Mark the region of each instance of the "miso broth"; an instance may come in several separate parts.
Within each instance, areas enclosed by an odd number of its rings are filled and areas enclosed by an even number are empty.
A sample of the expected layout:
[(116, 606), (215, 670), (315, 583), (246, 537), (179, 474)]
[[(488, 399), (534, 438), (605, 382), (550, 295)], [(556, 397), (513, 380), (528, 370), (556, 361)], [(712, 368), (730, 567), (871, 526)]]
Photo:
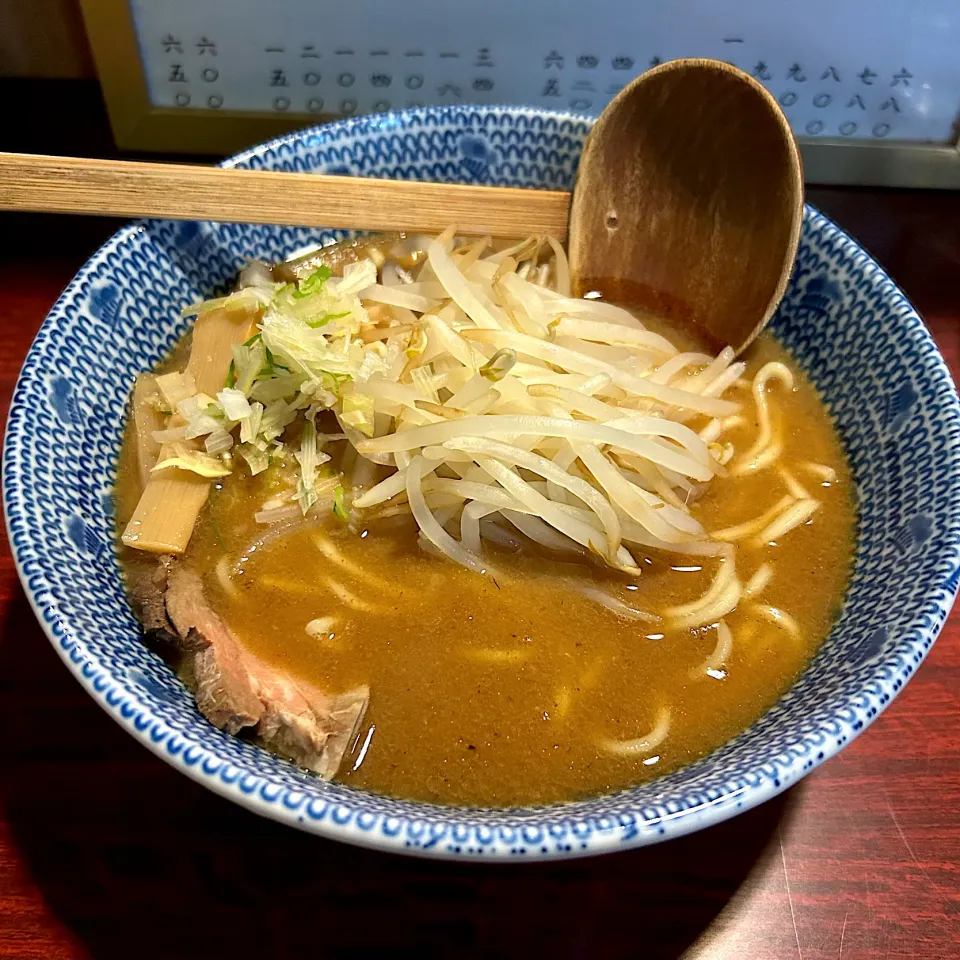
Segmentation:
[[(716, 559), (633, 548), (642, 574), (633, 577), (605, 567), (588, 555), (573, 560), (533, 548), (517, 531), (487, 546), (494, 576), (483, 576), (421, 550), (410, 514), (346, 523), (331, 510), (288, 532), (258, 525), (254, 516), (283, 482), (287, 461), (253, 477), (239, 471), (216, 482), (181, 562), (200, 572), (211, 605), (241, 643), (262, 660), (334, 694), (367, 684), (371, 701), (361, 728), (336, 778), (376, 792), (446, 804), (512, 806), (574, 799), (621, 789), (663, 774), (708, 753), (750, 725), (792, 684), (829, 632), (849, 577), (855, 518), (851, 477), (829, 420), (810, 384), (796, 372), (794, 390), (773, 385), (782, 448), (774, 467), (725, 480), (691, 505), (691, 514), (711, 533), (751, 522), (791, 493), (817, 499), (818, 511), (777, 540), (755, 543), (753, 533), (737, 542), (737, 572), (744, 586), (760, 584), (724, 618), (732, 645), (723, 652), (716, 623), (679, 629), (623, 617), (589, 593), (595, 588), (636, 610), (657, 613), (701, 598), (716, 573)], [(730, 426), (722, 439), (746, 450), (760, 428), (748, 385), (765, 363), (790, 361), (773, 336), (764, 335), (748, 354), (748, 369), (729, 395), (742, 403), (741, 423)], [(137, 504), (139, 478), (129, 437), (116, 489), (121, 530)], [(653, 749), (614, 753), (602, 745), (647, 737), (667, 711), (670, 731)], [(124, 550), (131, 581), (150, 558)], [(753, 575), (766, 563), (769, 582)]]

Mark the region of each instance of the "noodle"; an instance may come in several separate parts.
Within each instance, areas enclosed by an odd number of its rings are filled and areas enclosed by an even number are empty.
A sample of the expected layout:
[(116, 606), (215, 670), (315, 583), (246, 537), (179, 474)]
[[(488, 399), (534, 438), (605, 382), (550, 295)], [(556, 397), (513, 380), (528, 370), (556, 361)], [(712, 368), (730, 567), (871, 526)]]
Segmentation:
[(758, 517), (735, 526), (713, 531), (711, 535), (713, 539), (734, 542), (741, 540), (761, 530), (782, 511), (790, 507), (794, 502), (789, 496), (785, 496)]
[(316, 536), (312, 538), (319, 551), (330, 561), (355, 578), (362, 581), (379, 590), (385, 590), (390, 587), (387, 582), (371, 573), (363, 567), (345, 558), (341, 552), (334, 543), (325, 537)]
[(381, 608), (375, 606), (362, 599), (338, 581), (331, 578), (326, 581), (326, 585), (331, 592), (343, 603), (354, 610), (370, 613), (381, 612)]
[(598, 743), (599, 747), (607, 753), (617, 756), (625, 757), (646, 755), (652, 753), (668, 736), (671, 723), (671, 715), (669, 709), (664, 707), (658, 711), (653, 729), (643, 737), (630, 740), (603, 739)]
[(336, 623), (336, 618), (331, 616), (327, 616), (309, 621), (306, 625), (305, 632), (309, 635), (315, 638), (320, 638), (329, 635)]
[(701, 666), (691, 671), (690, 676), (695, 679), (705, 676), (720, 680), (726, 677), (724, 666), (729, 659), (733, 646), (733, 636), (731, 630), (724, 620), (720, 620), (717, 624), (717, 630), (718, 638), (715, 648)]
[(713, 652), (706, 662), (706, 673), (717, 679), (722, 679), (727, 673), (722, 669), (729, 659), (733, 646), (733, 634), (724, 620), (719, 620), (717, 627), (718, 639), (717, 644)]
[(234, 597), (238, 594), (236, 585), (233, 581), (230, 571), (230, 566), (229, 557), (225, 555), (220, 558), (216, 564), (215, 571), (219, 582), (224, 591), (229, 595)]
[(799, 500), (810, 498), (809, 495), (805, 489), (787, 468), (781, 465), (778, 469), (779, 474), (783, 480), (791, 496)]
[(663, 614), (669, 627), (677, 629), (702, 625), (727, 615), (735, 609), (740, 599), (741, 589), (737, 579), (733, 560), (722, 560), (718, 571), (708, 590), (697, 600), (691, 603), (674, 606), (666, 609)]
[(749, 598), (761, 593), (766, 589), (773, 577), (773, 567), (769, 564), (764, 562), (755, 572), (744, 587), (742, 594), (742, 598)]
[[(791, 391), (794, 387), (794, 379), (791, 371), (781, 363), (773, 362), (763, 366), (754, 378), (752, 392), (756, 406), (758, 419), (760, 426), (758, 435), (754, 443), (734, 469), (734, 476), (761, 469), (767, 465), (779, 455), (779, 445), (773, 443), (771, 416), (766, 394), (767, 384), (772, 379), (778, 380)], [(767, 450), (772, 447), (777, 452), (771, 456)]]
[(582, 594), (608, 609), (620, 617), (630, 620), (652, 623), (659, 623), (661, 618), (654, 614), (633, 607), (600, 589), (591, 587), (580, 587), (579, 590)]
[(567, 686), (561, 686), (554, 695), (554, 709), (551, 715), (558, 720), (564, 720), (568, 713), (572, 702), (572, 694)]
[(492, 665), (506, 665), (523, 662), (529, 659), (532, 653), (530, 649), (503, 650), (492, 648), (481, 648), (465, 650), (465, 657), (477, 663)]
[(771, 605), (755, 604), (751, 604), (749, 610), (758, 614), (765, 619), (781, 627), (795, 639), (800, 639), (800, 629), (795, 619), (781, 609)]
[(837, 478), (837, 474), (835, 469), (823, 464), (812, 462), (806, 462), (799, 465), (826, 483), (831, 484), (835, 482)]
[(818, 501), (811, 499), (806, 499), (794, 503), (789, 507), (757, 536), (754, 544), (758, 546), (778, 539), (797, 527), (807, 522), (820, 506)]

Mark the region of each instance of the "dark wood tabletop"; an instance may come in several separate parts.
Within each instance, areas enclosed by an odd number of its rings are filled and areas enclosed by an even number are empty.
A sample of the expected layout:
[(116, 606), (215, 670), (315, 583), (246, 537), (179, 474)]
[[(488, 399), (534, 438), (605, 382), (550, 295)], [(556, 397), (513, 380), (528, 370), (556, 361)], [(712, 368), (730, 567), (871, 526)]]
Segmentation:
[[(960, 614), (953, 615), (914, 680), (867, 732), (786, 794), (723, 825), (658, 846), (567, 863), (512, 865), (448, 864), (369, 852), (309, 836), (256, 817), (201, 788), (143, 749), (100, 710), (63, 667), (29, 609), (4, 537), (0, 555), (0, 957), (130, 958), (367, 956), (391, 950), (428, 956), (684, 957), (747, 960), (960, 957)], [(886, 266), (924, 316), (956, 379), (960, 370), (960, 194), (811, 189), (809, 198), (860, 240)], [(71, 276), (116, 225), (101, 221), (6, 215), (0, 221), (0, 412), (3, 422), (20, 365), (43, 317)]]

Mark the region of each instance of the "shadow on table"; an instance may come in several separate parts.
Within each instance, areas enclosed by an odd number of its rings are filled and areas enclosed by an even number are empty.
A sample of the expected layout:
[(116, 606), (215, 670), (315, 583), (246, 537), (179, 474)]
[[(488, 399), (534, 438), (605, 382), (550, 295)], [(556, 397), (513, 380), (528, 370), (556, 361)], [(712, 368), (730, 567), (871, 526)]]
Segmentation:
[(425, 955), (541, 954), (568, 957), (677, 957), (712, 923), (746, 878), (790, 804), (782, 798), (707, 831), (649, 848), (565, 863), (517, 865), (450, 864), (375, 853), (311, 837), (257, 817), (207, 792), (142, 749), (91, 701), (56, 658), (18, 586), (10, 604), (0, 656), (0, 717), (6, 734), (0, 746), (0, 788), (14, 845), (51, 911), (95, 957), (256, 957), (366, 955), (393, 948)]

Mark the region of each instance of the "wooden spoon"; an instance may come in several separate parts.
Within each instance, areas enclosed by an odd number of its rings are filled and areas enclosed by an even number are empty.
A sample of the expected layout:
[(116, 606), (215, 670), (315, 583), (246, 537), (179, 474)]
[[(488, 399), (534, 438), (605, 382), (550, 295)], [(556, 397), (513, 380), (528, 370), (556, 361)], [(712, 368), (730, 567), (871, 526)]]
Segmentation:
[(739, 353), (751, 343), (771, 317), (785, 290), (796, 256), (803, 213), (803, 180), (800, 156), (790, 127), (773, 96), (750, 76), (725, 63), (706, 60), (676, 60), (652, 69), (632, 82), (607, 106), (586, 140), (571, 209), (568, 251), (579, 294), (595, 289), (701, 331), (715, 348), (729, 344)]
[(712, 346), (729, 343), (742, 351), (768, 320), (784, 291), (796, 252), (802, 212), (802, 179), (798, 154), (789, 126), (772, 97), (755, 80), (726, 64), (705, 60), (681, 60), (648, 71), (623, 90), (605, 110), (586, 142), (572, 208), (567, 192), (218, 168), (214, 167), (0, 153), (0, 209), (116, 216), (286, 224), (378, 231), (438, 232), (453, 222), (461, 233), (513, 237), (545, 232), (566, 240), (569, 216), (572, 267), (581, 292), (599, 286), (611, 294), (701, 326)]

